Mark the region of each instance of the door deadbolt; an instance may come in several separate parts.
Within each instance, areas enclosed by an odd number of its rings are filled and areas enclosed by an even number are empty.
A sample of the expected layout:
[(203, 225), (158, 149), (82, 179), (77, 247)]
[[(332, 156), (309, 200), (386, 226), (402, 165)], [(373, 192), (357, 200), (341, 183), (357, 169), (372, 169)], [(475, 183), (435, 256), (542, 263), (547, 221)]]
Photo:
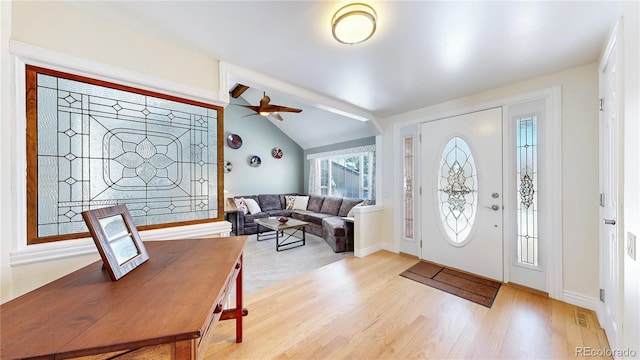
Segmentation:
[(496, 199), (499, 198), (500, 195), (498, 195), (500, 194), (495, 192), (491, 194), (492, 198)]

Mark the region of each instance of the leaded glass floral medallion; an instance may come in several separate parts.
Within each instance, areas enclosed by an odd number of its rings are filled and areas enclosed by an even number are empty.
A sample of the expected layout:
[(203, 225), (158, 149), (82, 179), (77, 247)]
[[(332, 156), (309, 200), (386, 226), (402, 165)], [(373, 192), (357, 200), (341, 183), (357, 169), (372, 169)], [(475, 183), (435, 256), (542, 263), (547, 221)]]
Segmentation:
[(439, 196), (439, 211), (443, 228), (450, 242), (456, 245), (461, 245), (467, 238), (474, 224), (477, 205), (477, 174), (475, 162), (469, 146), (461, 137), (453, 137), (444, 148), (440, 163), (438, 188)]
[(40, 242), (72, 238), (87, 231), (80, 212), (110, 205), (126, 204), (137, 227), (163, 227), (169, 224), (198, 222), (219, 218), (218, 203), (218, 107), (134, 89), (43, 69), (29, 70), (27, 83), (35, 99), (31, 117), (28, 121), (28, 131), (37, 140), (29, 156), (31, 175), (37, 182), (27, 185), (34, 203), (28, 205), (29, 211), (38, 220), (35, 229), (28, 228), (30, 241)]
[(533, 203), (534, 196), (535, 192), (532, 178), (529, 174), (525, 173), (520, 180), (521, 185), (520, 187), (520, 191), (521, 205), (528, 209)]

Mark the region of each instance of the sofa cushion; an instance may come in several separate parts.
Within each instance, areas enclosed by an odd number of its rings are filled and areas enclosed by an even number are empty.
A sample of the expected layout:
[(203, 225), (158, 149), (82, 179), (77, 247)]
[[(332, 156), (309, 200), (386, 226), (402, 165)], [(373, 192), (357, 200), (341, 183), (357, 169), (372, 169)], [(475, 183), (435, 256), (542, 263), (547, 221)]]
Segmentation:
[(259, 212), (261, 213), (253, 214), (246, 214), (245, 217), (245, 224), (252, 223), (254, 222), (254, 219), (263, 218), (268, 218), (269, 216), (269, 214), (265, 212)]
[(348, 216), (349, 213), (354, 206), (359, 204), (363, 202), (363, 200), (361, 199), (344, 198), (341, 205), (340, 209), (337, 215), (343, 217)]
[(354, 216), (354, 211), (355, 209), (364, 205), (364, 202), (360, 202), (362, 203), (357, 204), (353, 207), (352, 207), (350, 211), (348, 212), (347, 217), (353, 218)]
[(268, 213), (270, 216), (271, 217), (279, 217), (283, 216), (287, 217), (291, 217), (292, 211), (290, 210), (286, 210), (286, 209), (284, 210), (272, 210), (268, 211)]
[(243, 199), (241, 198), (236, 198), (235, 197), (234, 202), (238, 210), (242, 211), (245, 215), (246, 214), (248, 213), (248, 209), (247, 205)]
[(290, 210), (291, 210), (294, 208), (296, 196), (294, 195), (288, 195), (284, 196), (284, 208)]
[(276, 210), (280, 210), (284, 208), (280, 198), (279, 194), (262, 194), (258, 196), (259, 200), (259, 204), (262, 210), (265, 211)]
[(255, 199), (253, 200), (257, 201), (259, 200), (257, 195), (247, 195), (245, 196), (235, 196), (235, 198), (243, 198), (248, 199), (246, 198)]
[(323, 218), (322, 223), (323, 227), (323, 231), (333, 236), (338, 237), (344, 237), (345, 235), (344, 221), (339, 217), (332, 216), (330, 217)]
[(298, 210), (307, 210), (309, 200), (309, 196), (296, 196), (295, 201), (294, 199), (293, 209)]
[(308, 207), (307, 205), (307, 210), (315, 212), (321, 212), (322, 205), (325, 197), (320, 195), (310, 195), (309, 200)]
[(242, 200), (244, 201), (250, 214), (255, 214), (263, 212), (259, 205), (258, 202), (253, 199), (249, 198), (243, 198)]
[(292, 218), (307, 222), (318, 225), (322, 225), (322, 219), (326, 217), (332, 216), (333, 215), (319, 213), (307, 210), (294, 210), (291, 215)]
[(338, 197), (331, 197), (327, 196), (324, 200), (322, 207), (320, 211), (321, 213), (333, 215), (338, 215), (343, 199), (344, 198)]

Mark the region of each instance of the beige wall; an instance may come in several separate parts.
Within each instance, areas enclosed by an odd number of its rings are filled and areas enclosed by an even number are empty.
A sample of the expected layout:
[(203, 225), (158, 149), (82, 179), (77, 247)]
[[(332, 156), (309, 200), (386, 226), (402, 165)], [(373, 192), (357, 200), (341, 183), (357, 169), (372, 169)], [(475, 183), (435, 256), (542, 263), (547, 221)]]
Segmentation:
[[(416, 119), (428, 118), (489, 103), (555, 86), (562, 86), (562, 179), (563, 231), (564, 243), (563, 248), (564, 290), (590, 298), (596, 298), (598, 294), (598, 188), (598, 117), (597, 102), (598, 94), (597, 63), (594, 63), (564, 71), (535, 78), (421, 109), (380, 121), (384, 131), (384, 149), (393, 149), (393, 124), (399, 122), (409, 122)], [(383, 179), (383, 191), (386, 210), (386, 219), (392, 219), (395, 212), (402, 209), (394, 209), (391, 205), (396, 203), (392, 171), (385, 171)], [(393, 222), (389, 221), (385, 230), (385, 239), (389, 239), (385, 247), (394, 248)], [(384, 169), (393, 169), (393, 151), (385, 151), (382, 161)]]
[(38, 46), (55, 50), (71, 55), (119, 67), (208, 90), (218, 90), (219, 62), (211, 57), (182, 48), (131, 28), (111, 23), (85, 13), (63, 1), (21, 1), (13, 1), (12, 28), (11, 39)]
[[(23, 181), (16, 173), (24, 171), (24, 159), (16, 159), (16, 136), (15, 76), (14, 61), (9, 52), (9, 39), (55, 51), (88, 61), (99, 66), (104, 65), (134, 73), (182, 84), (194, 89), (203, 89), (202, 93), (218, 94), (218, 80), (219, 62), (211, 57), (182, 48), (136, 30), (110, 24), (99, 18), (85, 14), (64, 2), (30, 1), (0, 1), (0, 51), (2, 80), (0, 86), (1, 98), (0, 119), (1, 123), (0, 140), (1, 151), (0, 206), (0, 267), (0, 302), (4, 302), (40, 286), (98, 259), (97, 252), (55, 260), (49, 260), (23, 265), (10, 266), (10, 253), (20, 250), (16, 240), (22, 232), (16, 227), (26, 215), (17, 211), (16, 181)], [(75, 242), (67, 240), (65, 246)], [(28, 246), (36, 249), (40, 246)]]

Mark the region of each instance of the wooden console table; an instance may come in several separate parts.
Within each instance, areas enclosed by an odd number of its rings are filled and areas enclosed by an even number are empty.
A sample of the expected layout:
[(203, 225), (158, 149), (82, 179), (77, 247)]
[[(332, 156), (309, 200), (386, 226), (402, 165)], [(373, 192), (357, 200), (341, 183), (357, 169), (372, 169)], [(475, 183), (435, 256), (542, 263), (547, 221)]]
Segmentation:
[[(0, 359), (30, 358), (55, 359), (71, 358), (100, 359), (116, 357), (120, 359), (195, 359), (203, 357), (208, 341), (216, 322), (221, 319), (236, 319), (236, 342), (242, 342), (242, 316), (247, 312), (242, 307), (242, 256), (247, 236), (236, 237), (145, 242), (150, 259), (116, 282), (111, 281), (106, 271), (102, 270), (102, 261), (96, 262), (0, 306)], [(236, 287), (236, 308), (223, 311), (222, 307), (234, 283)]]

